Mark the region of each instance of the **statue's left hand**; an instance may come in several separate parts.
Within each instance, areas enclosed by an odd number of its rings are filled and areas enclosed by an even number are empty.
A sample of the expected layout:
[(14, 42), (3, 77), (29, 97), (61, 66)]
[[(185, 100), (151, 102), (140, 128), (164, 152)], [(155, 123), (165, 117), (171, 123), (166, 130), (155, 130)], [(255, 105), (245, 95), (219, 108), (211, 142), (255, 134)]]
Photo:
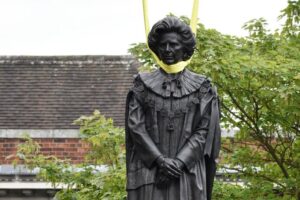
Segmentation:
[(174, 159), (174, 161), (178, 169), (183, 170), (184, 166), (185, 166), (183, 162), (182, 161), (178, 159)]
[[(159, 169), (157, 173), (156, 179), (156, 183), (158, 188), (163, 188), (167, 186), (174, 177), (170, 177), (170, 176), (165, 174), (164, 170), (160, 169)], [(176, 165), (178, 169), (183, 170), (184, 166), (184, 163), (178, 159), (174, 159), (173, 161), (175, 165)]]
[(182, 172), (183, 166), (182, 162), (176, 159), (168, 158), (162, 156), (158, 158), (156, 162), (157, 162), (160, 172), (166, 176), (172, 179), (173, 178), (178, 178), (181, 176)]

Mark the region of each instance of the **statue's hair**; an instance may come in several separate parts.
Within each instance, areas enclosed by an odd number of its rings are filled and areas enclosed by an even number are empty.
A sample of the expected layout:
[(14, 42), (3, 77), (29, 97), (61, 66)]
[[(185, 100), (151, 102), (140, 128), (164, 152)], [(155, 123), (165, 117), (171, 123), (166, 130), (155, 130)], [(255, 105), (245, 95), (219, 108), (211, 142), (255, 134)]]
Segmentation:
[(185, 61), (187, 60), (193, 55), (196, 43), (196, 39), (189, 26), (178, 18), (174, 16), (168, 16), (154, 24), (148, 36), (148, 45), (151, 50), (158, 56), (159, 56), (158, 51), (158, 44), (162, 35), (165, 33), (175, 32), (181, 36), (183, 47), (184, 53), (183, 60)]

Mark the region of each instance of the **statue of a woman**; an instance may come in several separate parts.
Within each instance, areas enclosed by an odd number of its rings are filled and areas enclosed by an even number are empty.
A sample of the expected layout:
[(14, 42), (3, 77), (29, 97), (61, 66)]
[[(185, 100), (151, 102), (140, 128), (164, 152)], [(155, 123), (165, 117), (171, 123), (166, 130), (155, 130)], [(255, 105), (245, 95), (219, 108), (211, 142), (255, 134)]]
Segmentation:
[[(185, 69), (176, 73), (169, 73), (161, 68), (151, 73), (139, 73), (134, 80), (134, 86), (130, 91), (127, 98), (126, 121), (126, 142), (127, 184), (127, 200), (206, 200), (211, 198), (212, 185), (215, 172), (215, 160), (218, 156), (220, 145), (220, 134), (218, 101), (215, 89), (211, 85), (207, 78)], [(189, 26), (176, 17), (166, 17), (153, 26), (148, 37), (148, 44), (150, 48), (165, 64), (170, 65), (187, 60), (192, 56), (196, 43), (195, 38)]]

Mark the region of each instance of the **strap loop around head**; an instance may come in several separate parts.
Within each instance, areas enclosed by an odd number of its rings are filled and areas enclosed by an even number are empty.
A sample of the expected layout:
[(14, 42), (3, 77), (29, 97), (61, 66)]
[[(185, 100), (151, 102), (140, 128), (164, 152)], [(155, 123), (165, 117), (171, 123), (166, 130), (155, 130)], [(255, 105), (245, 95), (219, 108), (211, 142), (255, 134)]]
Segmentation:
[[(183, 70), (190, 62), (191, 58), (189, 60), (185, 61), (181, 61), (172, 65), (168, 65), (162, 62), (154, 52), (149, 48), (148, 43), (148, 35), (150, 31), (149, 25), (148, 12), (148, 0), (143, 0), (143, 4), (144, 24), (145, 28), (146, 40), (147, 46), (156, 62), (165, 72), (170, 73), (177, 73)], [(190, 24), (191, 29), (195, 36), (196, 36), (197, 28), (197, 20), (199, 4), (199, 0), (194, 0), (193, 4), (192, 15), (191, 19)]]

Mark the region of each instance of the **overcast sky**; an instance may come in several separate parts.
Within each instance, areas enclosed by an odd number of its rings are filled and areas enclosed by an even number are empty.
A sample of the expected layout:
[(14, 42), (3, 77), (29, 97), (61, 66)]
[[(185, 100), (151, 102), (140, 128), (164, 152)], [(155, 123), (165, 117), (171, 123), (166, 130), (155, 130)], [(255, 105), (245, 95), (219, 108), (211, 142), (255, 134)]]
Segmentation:
[[(127, 54), (127, 50), (132, 43), (145, 42), (145, 38), (142, 8), (142, 0), (0, 0), (0, 55), (118, 55)], [(287, 0), (200, 0), (199, 17), (200, 22), (209, 28), (214, 28), (223, 33), (241, 36), (247, 33), (240, 28), (244, 23), (254, 18), (264, 17), (268, 22), (270, 29), (279, 28), (281, 23), (276, 20), (281, 11), (287, 4)], [(148, 0), (149, 4), (149, 18), (150, 26), (170, 12), (176, 15), (186, 15), (190, 18), (193, 0)]]

